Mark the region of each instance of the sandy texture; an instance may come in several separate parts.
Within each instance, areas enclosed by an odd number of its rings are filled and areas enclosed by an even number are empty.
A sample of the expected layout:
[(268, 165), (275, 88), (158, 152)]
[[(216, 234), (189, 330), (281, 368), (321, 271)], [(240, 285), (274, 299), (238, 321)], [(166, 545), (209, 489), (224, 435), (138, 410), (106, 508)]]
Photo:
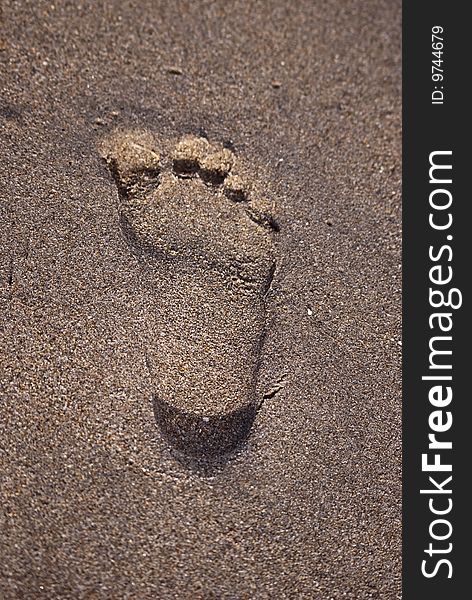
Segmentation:
[[(399, 599), (401, 537), (400, 340), (401, 281), (400, 262), (400, 3), (388, 0), (307, 2), (159, 2), (153, 1), (55, 2), (3, 0), (0, 31), (0, 224), (2, 232), (0, 267), (0, 598), (311, 599)], [(250, 180), (267, 182), (275, 196), (280, 232), (275, 235), (277, 267), (267, 300), (268, 320), (256, 395), (263, 403), (244, 446), (232, 459), (194, 461), (177, 454), (155, 424), (151, 354), (166, 364), (166, 354), (155, 349), (164, 323), (188, 296), (186, 285), (176, 286), (171, 272), (157, 277), (151, 261), (132, 251), (118, 222), (118, 189), (97, 148), (115, 131), (146, 130), (171, 140), (193, 135), (216, 141), (250, 166)]]

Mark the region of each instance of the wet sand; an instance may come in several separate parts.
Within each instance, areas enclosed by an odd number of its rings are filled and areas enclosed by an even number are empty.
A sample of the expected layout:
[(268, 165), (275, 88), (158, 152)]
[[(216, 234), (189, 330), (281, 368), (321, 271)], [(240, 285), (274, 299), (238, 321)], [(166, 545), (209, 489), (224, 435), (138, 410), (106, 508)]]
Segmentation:
[[(400, 2), (263, 2), (5, 2), (0, 16), (0, 224), (3, 232), (0, 265), (0, 598), (337, 599), (399, 599), (401, 574), (401, 211), (401, 119)], [(181, 316), (181, 305), (172, 275), (157, 275), (152, 262), (133, 253), (119, 225), (117, 188), (98, 149), (102, 140), (117, 129), (144, 129), (174, 140), (193, 133), (228, 145), (253, 168), (254, 180), (268, 179), (277, 203), (276, 270), (267, 298), (267, 325), (257, 386), (257, 398), (263, 401), (247, 439), (231, 457), (194, 459), (180, 455), (156, 425), (153, 397), (155, 375), (149, 368), (149, 352), (159, 354), (163, 306)]]

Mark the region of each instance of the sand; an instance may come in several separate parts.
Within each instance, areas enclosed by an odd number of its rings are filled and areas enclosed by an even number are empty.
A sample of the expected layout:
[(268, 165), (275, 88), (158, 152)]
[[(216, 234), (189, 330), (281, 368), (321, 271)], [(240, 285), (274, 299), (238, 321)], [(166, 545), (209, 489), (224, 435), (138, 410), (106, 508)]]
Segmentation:
[[(400, 598), (401, 569), (401, 399), (400, 2), (262, 2), (13, 2), (3, 1), (0, 34), (1, 101), (0, 222), (2, 229), (0, 268), (0, 594), (1, 598), (320, 599)], [(279, 230), (270, 233), (277, 265), (259, 317), (235, 338), (241, 340), (264, 328), (263, 345), (248, 356), (249, 366), (219, 370), (239, 404), (238, 381), (247, 376), (249, 405), (259, 407), (250, 431), (243, 432), (237, 451), (229, 455), (188, 457), (156, 422), (155, 395), (159, 373), (171, 373), (183, 350), (170, 352), (171, 328), (214, 288), (216, 339), (226, 339), (253, 307), (237, 317), (224, 286), (198, 264), (181, 272), (132, 247), (120, 224), (120, 194), (99, 148), (114, 133), (140, 131), (169, 140), (207, 138), (245, 163), (249, 184), (263, 187)], [(258, 363), (254, 382), (247, 374), (252, 360)], [(238, 209), (237, 194), (222, 211)]]

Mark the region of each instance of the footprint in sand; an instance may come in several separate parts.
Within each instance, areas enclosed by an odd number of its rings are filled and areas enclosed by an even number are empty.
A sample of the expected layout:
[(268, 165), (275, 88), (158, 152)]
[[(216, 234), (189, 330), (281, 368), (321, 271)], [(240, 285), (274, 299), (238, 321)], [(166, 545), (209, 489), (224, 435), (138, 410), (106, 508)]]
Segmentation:
[(260, 403), (256, 396), (256, 383), (266, 320), (265, 297), (271, 283), (276, 263), (272, 236), (278, 227), (272, 215), (272, 207), (261, 193), (261, 185), (254, 180), (250, 166), (221, 144), (210, 142), (205, 137), (187, 136), (177, 141), (159, 140), (147, 132), (115, 133), (103, 142), (101, 150), (116, 183), (119, 194), (118, 212), (123, 231), (133, 249), (153, 257), (170, 292), (165, 299), (159, 298), (159, 338), (151, 352), (155, 415), (161, 429), (177, 448), (189, 454), (216, 454), (232, 450), (248, 433)]

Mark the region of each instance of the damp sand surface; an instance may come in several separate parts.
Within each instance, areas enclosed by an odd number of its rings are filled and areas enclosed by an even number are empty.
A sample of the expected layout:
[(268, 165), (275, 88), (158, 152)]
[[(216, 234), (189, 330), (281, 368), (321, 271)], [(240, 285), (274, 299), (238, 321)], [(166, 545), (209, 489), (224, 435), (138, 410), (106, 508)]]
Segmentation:
[[(316, 599), (400, 598), (401, 560), (400, 318), (401, 314), (400, 159), (400, 5), (399, 1), (262, 3), (228, 2), (15, 2), (3, 1), (0, 25), (0, 149), (0, 224), (3, 232), (0, 259), (0, 594), (2, 598)], [(207, 139), (220, 150), (195, 168), (181, 146), (166, 186), (193, 185), (218, 214), (201, 229), (202, 256), (222, 240), (220, 223), (244, 218), (244, 232), (264, 231), (262, 239), (248, 234), (245, 247), (277, 263), (269, 287), (251, 270), (248, 281), (260, 282), (262, 292), (237, 295), (200, 261), (180, 271), (147, 250), (157, 242), (136, 244), (124, 230), (118, 186), (99, 148), (119, 131), (152, 133), (166, 140)], [(184, 453), (156, 424), (155, 381), (198, 363), (198, 385), (235, 392), (244, 376), (250, 405), (258, 408), (250, 428), (233, 454)], [(238, 364), (228, 363), (221, 385), (193, 354), (181, 365), (189, 323), (205, 320), (188, 298), (214, 306), (214, 335), (206, 340), (212, 353), (239, 327), (238, 339), (252, 339), (254, 349)], [(221, 165), (233, 156), (246, 165), (250, 181), (222, 181)], [(247, 184), (268, 200), (248, 216)], [(146, 195), (154, 186), (152, 165), (140, 190)], [(245, 406), (242, 396), (221, 395)], [(214, 393), (215, 410), (227, 410)], [(171, 324), (182, 322), (180, 339)], [(186, 397), (180, 393), (172, 401), (175, 407)], [(174, 210), (167, 231), (175, 231)]]

